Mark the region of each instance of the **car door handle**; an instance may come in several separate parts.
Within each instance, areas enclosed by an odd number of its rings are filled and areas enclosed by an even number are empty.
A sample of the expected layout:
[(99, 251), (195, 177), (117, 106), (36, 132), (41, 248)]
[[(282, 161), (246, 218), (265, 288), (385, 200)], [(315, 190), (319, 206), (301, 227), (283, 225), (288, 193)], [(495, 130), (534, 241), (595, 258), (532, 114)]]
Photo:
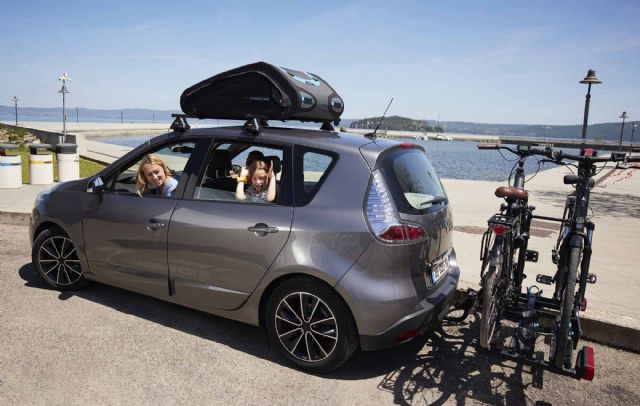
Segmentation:
[(256, 233), (260, 236), (264, 236), (269, 233), (276, 233), (280, 230), (276, 227), (271, 227), (266, 224), (262, 223), (259, 223), (255, 225), (247, 228), (247, 231)]
[(165, 223), (161, 223), (153, 221), (151, 221), (146, 224), (146, 226), (147, 230), (152, 231), (156, 231), (161, 229), (165, 227)]

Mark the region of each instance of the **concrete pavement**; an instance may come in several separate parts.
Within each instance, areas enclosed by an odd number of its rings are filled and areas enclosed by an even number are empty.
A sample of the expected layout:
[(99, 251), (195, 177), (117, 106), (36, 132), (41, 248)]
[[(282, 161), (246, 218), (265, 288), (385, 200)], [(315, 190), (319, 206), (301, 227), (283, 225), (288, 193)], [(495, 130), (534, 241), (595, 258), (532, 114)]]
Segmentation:
[[(591, 205), (593, 212), (592, 218), (596, 225), (591, 270), (598, 275), (598, 283), (587, 287), (588, 309), (583, 314), (585, 335), (598, 341), (640, 351), (640, 303), (637, 299), (640, 289), (640, 276), (635, 272), (640, 259), (639, 241), (636, 230), (640, 229), (640, 170), (619, 171), (605, 168), (598, 177), (599, 183), (593, 190)], [(506, 182), (492, 182), (443, 179), (454, 213), (455, 234), (454, 240), (462, 273), (461, 287), (479, 288), (480, 263), (479, 258), (481, 238), (486, 226), (486, 221), (499, 207), (501, 200), (494, 196), (494, 190)], [(571, 186), (562, 184), (562, 176), (568, 172), (563, 166), (542, 172), (525, 185), (530, 193), (530, 203), (536, 207), (536, 214), (557, 217), (561, 216), (567, 194), (571, 191)], [(0, 189), (0, 223), (27, 224), (37, 193), (51, 186), (24, 185), (19, 189)], [(553, 275), (554, 267), (551, 261), (551, 250), (554, 245), (558, 228), (554, 222), (534, 220), (529, 247), (540, 252), (538, 263), (527, 263), (525, 271), (528, 276), (524, 284), (533, 284), (537, 273)], [(130, 149), (85, 139), (80, 150), (81, 155), (100, 162), (110, 163)], [(541, 285), (542, 289), (549, 295), (552, 286)]]

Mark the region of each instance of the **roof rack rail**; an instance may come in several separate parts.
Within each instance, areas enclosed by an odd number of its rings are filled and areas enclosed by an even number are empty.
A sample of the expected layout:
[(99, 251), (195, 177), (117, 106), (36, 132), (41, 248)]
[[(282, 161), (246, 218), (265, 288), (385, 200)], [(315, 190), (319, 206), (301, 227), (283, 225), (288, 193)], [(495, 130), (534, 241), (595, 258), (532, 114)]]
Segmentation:
[(243, 126), (245, 134), (250, 135), (256, 136), (260, 134), (264, 129), (264, 128), (270, 126), (267, 120), (254, 117), (248, 119)]
[(321, 127), (320, 126), (320, 130), (327, 131), (335, 131), (335, 129), (332, 125), (330, 121), (323, 121), (323, 123)]
[(186, 119), (188, 118), (186, 117), (192, 117), (194, 116), (189, 116), (185, 114), (179, 114), (173, 113), (175, 114), (170, 115), (175, 118), (171, 125), (170, 126), (170, 130), (172, 130), (176, 132), (183, 133), (190, 129), (191, 127), (188, 123)]

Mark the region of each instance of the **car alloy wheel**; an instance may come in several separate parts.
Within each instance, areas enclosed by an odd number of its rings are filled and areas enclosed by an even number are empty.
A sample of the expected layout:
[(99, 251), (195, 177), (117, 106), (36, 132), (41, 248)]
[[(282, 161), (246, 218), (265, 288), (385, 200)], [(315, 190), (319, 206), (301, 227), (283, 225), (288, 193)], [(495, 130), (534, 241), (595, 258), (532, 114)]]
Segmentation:
[(37, 260), (42, 272), (43, 276), (51, 282), (58, 286), (70, 286), (79, 281), (82, 276), (82, 271), (76, 249), (72, 241), (67, 237), (58, 235), (54, 235), (45, 240), (39, 247)]
[(339, 330), (335, 316), (327, 304), (315, 295), (305, 292), (294, 292), (283, 298), (279, 303), (276, 310), (275, 325), (275, 331), (282, 346), (294, 357), (305, 362), (317, 362), (327, 359), (334, 351), (339, 338)]

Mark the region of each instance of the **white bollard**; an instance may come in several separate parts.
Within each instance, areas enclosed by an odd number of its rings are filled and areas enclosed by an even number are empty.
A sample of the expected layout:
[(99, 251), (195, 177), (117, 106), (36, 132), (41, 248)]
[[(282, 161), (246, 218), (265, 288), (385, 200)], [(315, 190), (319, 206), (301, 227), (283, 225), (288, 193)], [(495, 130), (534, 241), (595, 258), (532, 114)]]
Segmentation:
[(64, 182), (79, 179), (79, 158), (78, 154), (61, 154), (57, 154), (58, 166), (58, 182)]
[(39, 154), (35, 155), (31, 154), (30, 157), (30, 182), (32, 185), (43, 184), (53, 184), (53, 162), (52, 155), (48, 154)]
[(80, 179), (79, 162), (79, 156), (77, 153), (77, 144), (58, 144), (55, 148), (57, 153), (58, 169), (58, 182), (63, 182)]
[(22, 174), (21, 155), (15, 156), (0, 156), (0, 189), (19, 188), (22, 186)]

